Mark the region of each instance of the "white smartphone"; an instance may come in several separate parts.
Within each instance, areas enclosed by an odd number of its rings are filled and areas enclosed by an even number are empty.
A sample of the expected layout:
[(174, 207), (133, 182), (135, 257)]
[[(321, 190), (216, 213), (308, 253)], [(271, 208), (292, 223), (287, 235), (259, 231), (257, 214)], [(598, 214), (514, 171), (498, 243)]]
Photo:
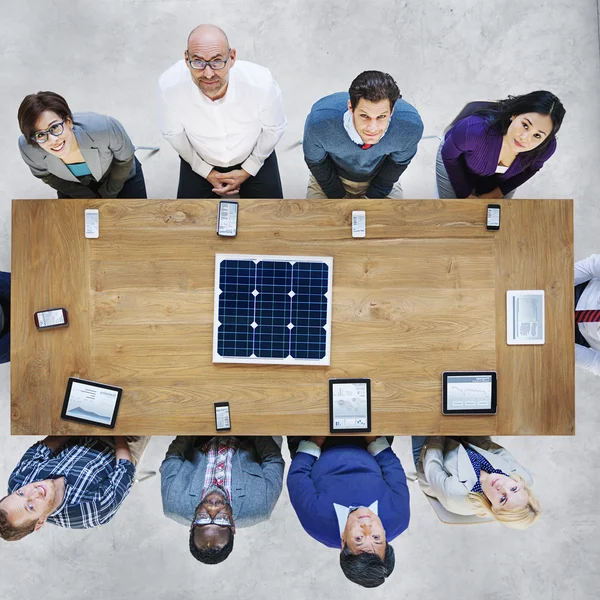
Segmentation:
[(352, 237), (357, 237), (361, 238), (366, 237), (366, 215), (365, 211), (360, 211), (356, 210), (352, 212)]
[(85, 238), (99, 238), (99, 213), (98, 209), (85, 209)]

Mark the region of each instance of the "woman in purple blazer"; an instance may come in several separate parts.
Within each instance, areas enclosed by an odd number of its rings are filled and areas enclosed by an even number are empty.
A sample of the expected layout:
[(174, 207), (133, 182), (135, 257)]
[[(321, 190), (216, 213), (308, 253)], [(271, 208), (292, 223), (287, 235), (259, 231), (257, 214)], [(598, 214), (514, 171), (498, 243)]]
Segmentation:
[(559, 99), (549, 91), (536, 91), (495, 102), (476, 102), (468, 104), (448, 128), (437, 155), (436, 174), (439, 198), (474, 198), (497, 199), (505, 197), (512, 197), (517, 187), (534, 175), (556, 150), (556, 135), (563, 121), (565, 110)]

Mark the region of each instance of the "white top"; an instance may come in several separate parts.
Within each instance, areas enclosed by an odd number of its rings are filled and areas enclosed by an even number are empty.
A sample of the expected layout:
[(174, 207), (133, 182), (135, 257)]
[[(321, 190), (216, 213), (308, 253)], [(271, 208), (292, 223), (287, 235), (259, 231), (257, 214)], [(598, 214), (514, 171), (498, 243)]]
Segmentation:
[(502, 174), (505, 173), (509, 168), (509, 167), (502, 165), (498, 164), (496, 168), (495, 174), (496, 173)]
[[(347, 521), (350, 511), (354, 508), (360, 508), (360, 506), (356, 507), (347, 507), (334, 503), (333, 502), (334, 511), (335, 509), (340, 534), (340, 538), (341, 538), (345, 529)], [(376, 500), (368, 507), (374, 514), (378, 515), (378, 501)]]
[(196, 173), (206, 178), (214, 166), (225, 167), (241, 164), (242, 168), (252, 175), (256, 175), (285, 131), (287, 123), (283, 109), (281, 91), (267, 68), (245, 61), (237, 61), (229, 72), (228, 90), (223, 98), (213, 101), (203, 94), (194, 82), (184, 59), (182, 59), (165, 71), (159, 79), (158, 88), (159, 123), (164, 137)]
[[(576, 306), (576, 310), (600, 309), (600, 254), (594, 254), (575, 263), (574, 281), (575, 285), (589, 281)], [(591, 347), (589, 348), (575, 344), (575, 355), (576, 365), (587, 369), (596, 375), (600, 375), (600, 323), (578, 323), (579, 330)]]
[[(365, 143), (360, 136), (355, 127), (350, 109), (344, 113), (343, 119), (344, 127), (349, 136), (353, 142), (361, 146)], [(391, 122), (391, 117), (385, 131), (381, 137), (379, 141), (381, 140), (387, 131)]]

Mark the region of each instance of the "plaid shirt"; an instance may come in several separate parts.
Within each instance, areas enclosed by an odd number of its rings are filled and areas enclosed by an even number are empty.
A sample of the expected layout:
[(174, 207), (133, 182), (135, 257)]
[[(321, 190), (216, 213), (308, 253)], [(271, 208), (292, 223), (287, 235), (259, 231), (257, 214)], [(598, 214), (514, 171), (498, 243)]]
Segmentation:
[(130, 461), (122, 459), (117, 460), (113, 449), (97, 438), (85, 437), (74, 440), (68, 444), (55, 455), (42, 441), (34, 444), (25, 454), (9, 478), (8, 491), (12, 493), (19, 488), (32, 482), (65, 477), (65, 496), (63, 502), (48, 518), (48, 522), (62, 527), (79, 529), (92, 528), (109, 522), (115, 514), (130, 490), (134, 480), (135, 468)]
[(206, 455), (207, 459), (207, 464), (203, 489), (201, 496), (203, 498), (208, 488), (213, 485), (217, 485), (225, 489), (230, 503), (231, 501), (231, 466), (232, 458), (239, 446), (239, 441), (236, 437), (231, 436), (227, 437), (214, 437), (209, 441), (203, 445), (202, 450)]

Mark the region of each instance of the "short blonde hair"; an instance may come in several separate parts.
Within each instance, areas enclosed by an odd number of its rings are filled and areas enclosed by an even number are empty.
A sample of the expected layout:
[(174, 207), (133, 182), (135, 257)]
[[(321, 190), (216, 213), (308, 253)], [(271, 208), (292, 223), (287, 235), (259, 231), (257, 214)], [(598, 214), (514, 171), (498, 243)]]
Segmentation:
[(509, 476), (514, 480), (521, 484), (529, 496), (529, 502), (525, 507), (513, 509), (501, 509), (497, 511), (492, 510), (492, 506), (490, 500), (482, 493), (477, 493), (469, 492), (468, 499), (474, 508), (476, 516), (485, 517), (491, 517), (503, 525), (510, 528), (523, 530), (528, 528), (541, 516), (541, 508), (539, 503), (521, 475), (512, 472)]

